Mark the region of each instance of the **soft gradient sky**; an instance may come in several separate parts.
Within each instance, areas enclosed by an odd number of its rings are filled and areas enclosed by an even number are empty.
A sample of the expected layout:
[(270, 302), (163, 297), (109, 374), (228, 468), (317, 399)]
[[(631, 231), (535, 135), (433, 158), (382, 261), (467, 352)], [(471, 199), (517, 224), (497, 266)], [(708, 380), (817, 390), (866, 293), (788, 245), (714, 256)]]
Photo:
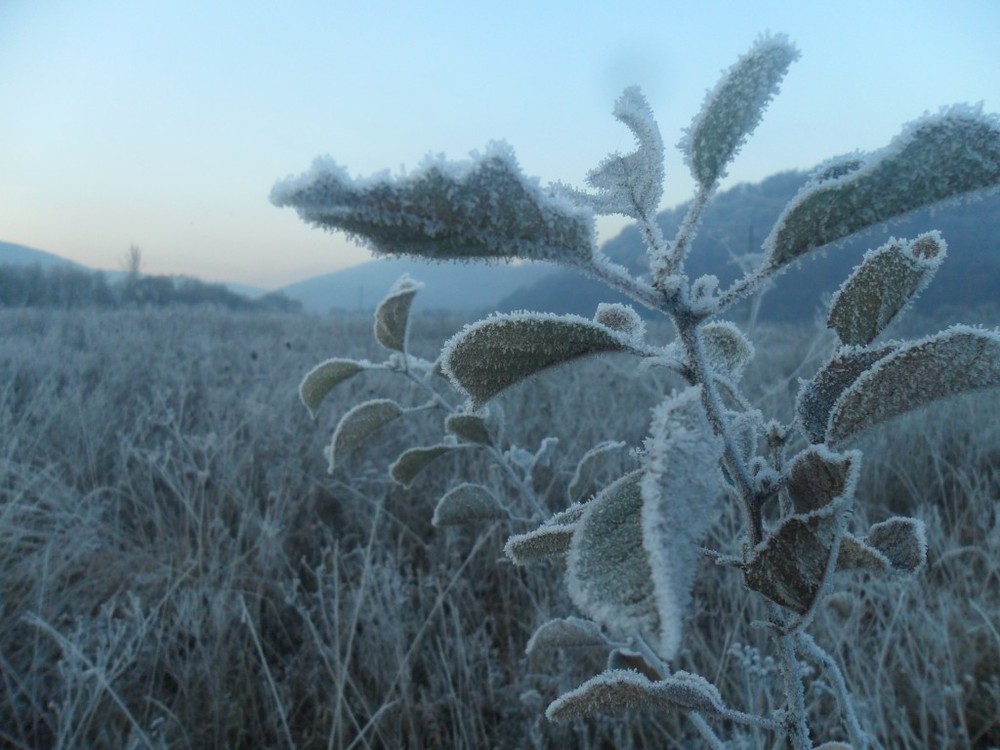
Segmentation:
[[(275, 180), (305, 171), (316, 156), (328, 153), (355, 175), (415, 166), (431, 151), (459, 159), (495, 138), (510, 142), (526, 174), (581, 185), (587, 171), (612, 150), (632, 150), (631, 134), (609, 114), (622, 88), (638, 83), (651, 103), (668, 146), (666, 208), (689, 198), (692, 183), (674, 145), (719, 75), (764, 31), (787, 33), (803, 52), (757, 132), (734, 163), (724, 187), (790, 168), (808, 168), (834, 154), (883, 146), (905, 122), (956, 101), (983, 102), (987, 111), (1000, 111), (1000, 0), (770, 0), (591, 0), (420, 1), (356, 0), (0, 0), (0, 240), (38, 247), (94, 267), (117, 268), (132, 242), (142, 247), (146, 270), (274, 287), (362, 262), (369, 254), (340, 237), (304, 226), (291, 210), (271, 207), (267, 197)], [(599, 226), (603, 239), (622, 226), (613, 219)]]

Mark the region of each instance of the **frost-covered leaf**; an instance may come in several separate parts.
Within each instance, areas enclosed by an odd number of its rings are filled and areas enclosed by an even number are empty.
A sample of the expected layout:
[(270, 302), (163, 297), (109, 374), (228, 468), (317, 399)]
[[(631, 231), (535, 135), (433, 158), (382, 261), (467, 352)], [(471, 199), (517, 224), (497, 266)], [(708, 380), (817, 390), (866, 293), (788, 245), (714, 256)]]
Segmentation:
[(773, 269), (781, 267), (809, 251), (900, 215), (966, 194), (995, 189), (1000, 182), (1000, 119), (984, 115), (978, 108), (956, 106), (911, 124), (885, 148), (864, 159), (861, 166), (843, 171), (839, 176), (810, 181), (787, 206), (764, 243), (767, 253), (766, 267)]
[(637, 86), (627, 88), (615, 103), (614, 116), (632, 130), (638, 144), (638, 150), (627, 155), (611, 154), (586, 176), (588, 184), (599, 191), (596, 196), (579, 196), (599, 214), (620, 214), (639, 219), (654, 217), (662, 194), (664, 175), (664, 148), (660, 132), (648, 103)]
[(300, 398), (309, 411), (311, 416), (315, 419), (320, 403), (335, 386), (367, 368), (364, 363), (352, 359), (334, 358), (322, 362), (307, 373), (301, 382), (299, 388)]
[(508, 540), (504, 548), (505, 555), (516, 564), (524, 564), (537, 558), (563, 554), (568, 551), (576, 525), (583, 513), (584, 505), (574, 504), (569, 508), (554, 515), (539, 527), (529, 532), (513, 535)]
[(734, 323), (727, 321), (716, 321), (704, 325), (701, 330), (703, 346), (708, 362), (714, 372), (735, 383), (739, 381), (747, 364), (751, 361), (754, 355), (754, 347)]
[(879, 572), (889, 572), (892, 568), (890, 561), (880, 552), (866, 543), (865, 539), (845, 532), (842, 538), (838, 552), (837, 571), (862, 570), (871, 570)]
[(387, 348), (401, 352), (405, 351), (410, 307), (415, 295), (424, 285), (411, 279), (408, 275), (404, 275), (395, 284), (384, 299), (378, 305), (375, 312), (375, 337), (381, 344)]
[(652, 681), (637, 672), (629, 670), (610, 670), (590, 679), (579, 687), (561, 696), (548, 707), (545, 714), (552, 721), (564, 721), (607, 713), (618, 713), (629, 710), (642, 709), (664, 710), (678, 708), (708, 714), (721, 713), (725, 708), (717, 688), (703, 677), (681, 671), (676, 672), (664, 680)]
[(836, 331), (841, 341), (847, 345), (866, 345), (872, 342), (916, 295), (926, 287), (946, 255), (947, 247), (940, 233), (933, 231), (921, 235), (911, 242), (893, 238), (877, 250), (866, 253), (863, 260), (834, 296), (828, 318), (828, 326)]
[(860, 470), (861, 456), (860, 451), (850, 451), (843, 453), (834, 453), (821, 444), (811, 446), (800, 453), (792, 460), (788, 472), (787, 488), (796, 514), (805, 514), (827, 506), (839, 498), (853, 496)]
[(795, 515), (788, 517), (755, 548), (751, 559), (744, 569), (746, 585), (773, 601), (800, 614), (808, 612), (819, 593), (835, 538), (838, 520), (834, 513), (821, 511), (805, 515)]
[(641, 343), (645, 335), (645, 323), (636, 311), (631, 306), (617, 303), (599, 303), (593, 321), (620, 333), (637, 343)]
[(861, 374), (878, 361), (898, 348), (898, 344), (893, 343), (873, 350), (863, 349), (848, 349), (840, 352), (821, 368), (811, 380), (803, 382), (797, 397), (796, 412), (799, 423), (811, 442), (820, 443), (826, 439), (826, 431), (833, 406), (847, 388), (859, 378)]
[(446, 493), (440, 500), (435, 508), (432, 523), (436, 526), (461, 525), (506, 517), (506, 513), (490, 490), (478, 484), (464, 483)]
[(921, 569), (926, 562), (927, 550), (926, 530), (923, 522), (919, 519), (908, 517), (893, 517), (871, 527), (865, 541), (884, 555), (889, 561), (893, 569), (898, 572), (913, 573)]
[(650, 664), (648, 660), (640, 653), (632, 649), (626, 648), (616, 648), (609, 651), (605, 670), (629, 670), (638, 672), (649, 679), (658, 682), (663, 676), (657, 668)]
[(364, 402), (354, 407), (342, 416), (335, 429), (327, 455), (329, 462), (328, 470), (331, 474), (341, 458), (367, 439), (374, 432), (404, 413), (402, 408), (390, 399), (377, 399)]
[(294, 207), (302, 220), (327, 230), (341, 230), (362, 240), (378, 254), (413, 255), (439, 260), (470, 258), (524, 258), (577, 264), (590, 261), (594, 242), (594, 226), (592, 212), (522, 176), (511, 148), (498, 142), (467, 163), (450, 163), (440, 159), (428, 159), (416, 172), (396, 178), (384, 174), (366, 179), (353, 180), (344, 169), (328, 159), (317, 160), (307, 174), (280, 182), (273, 188), (270, 201), (278, 207)]
[(478, 408), (503, 390), (547, 368), (586, 355), (610, 352), (630, 351), (645, 354), (618, 332), (578, 316), (560, 316), (538, 313), (520, 313), (505, 315), (496, 315), (468, 326), (445, 343), (442, 353), (443, 368), (455, 386), (468, 395), (474, 408)]
[(477, 414), (461, 413), (447, 415), (445, 422), (445, 430), (468, 442), (486, 445), (494, 445), (495, 433), (495, 426), (489, 423), (486, 418)]
[(459, 446), (439, 444), (434, 446), (411, 448), (403, 452), (390, 467), (390, 474), (395, 481), (405, 487), (409, 487), (419, 473), (429, 464), (440, 456), (457, 449)]
[(1000, 386), (1000, 333), (965, 326), (954, 326), (938, 334), (907, 344), (877, 362), (846, 389), (834, 405), (827, 430), (828, 442), (832, 445), (841, 444), (863, 431), (890, 418), (945, 397), (983, 388)]
[(658, 655), (667, 660), (673, 659), (680, 643), (682, 621), (690, 599), (690, 593), (701, 558), (699, 546), (717, 517), (720, 507), (719, 461), (723, 451), (722, 439), (713, 434), (701, 403), (702, 387), (696, 385), (668, 399), (654, 409), (647, 447), (646, 468), (641, 482), (642, 510), (642, 539), (652, 572), (652, 585), (659, 623), (654, 643)]
[(582, 500), (589, 494), (594, 478), (607, 463), (609, 457), (627, 445), (621, 441), (603, 441), (586, 452), (579, 462), (567, 490), (570, 501), (575, 502)]
[(703, 190), (711, 190), (724, 175), (726, 167), (758, 124), (771, 99), (777, 94), (780, 84), (792, 62), (799, 58), (799, 52), (784, 35), (763, 36), (724, 73), (722, 78), (707, 95), (701, 110), (687, 130), (679, 145), (695, 179)]
[(547, 652), (561, 648), (606, 647), (608, 642), (601, 632), (599, 627), (590, 621), (575, 617), (555, 619), (545, 623), (536, 630), (526, 645), (526, 655), (531, 656), (542, 651)]
[(567, 562), (566, 581), (572, 601), (586, 616), (606, 627), (613, 635), (621, 637), (640, 632), (654, 643), (661, 643), (661, 620), (654, 596), (651, 564), (642, 539), (642, 495), (640, 488), (643, 471), (633, 471), (607, 487), (586, 504), (572, 536)]

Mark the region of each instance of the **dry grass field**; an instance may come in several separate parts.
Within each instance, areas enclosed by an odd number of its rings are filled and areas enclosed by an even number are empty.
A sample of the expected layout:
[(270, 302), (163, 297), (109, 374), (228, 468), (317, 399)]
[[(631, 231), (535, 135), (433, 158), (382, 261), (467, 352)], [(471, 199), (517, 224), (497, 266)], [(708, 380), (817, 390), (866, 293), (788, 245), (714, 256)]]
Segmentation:
[[(315, 423), (298, 400), (297, 385), (305, 371), (331, 355), (383, 360), (367, 317), (330, 318), (231, 313), (209, 310), (0, 311), (0, 746), (14, 748), (333, 748), (664, 748), (701, 746), (682, 715), (632, 715), (554, 726), (541, 715), (549, 700), (604, 668), (604, 653), (563, 653), (552, 659), (527, 659), (523, 647), (539, 623), (572, 613), (557, 563), (518, 568), (505, 561), (501, 547), (517, 522), (467, 529), (435, 529), (432, 509), (453, 476), (476, 478), (492, 470), (476, 453), (439, 460), (405, 491), (389, 479), (386, 468), (401, 450), (441, 434), (433, 414), (408, 416), (328, 476), (322, 450), (338, 417), (362, 399), (391, 395), (406, 404), (406, 384), (386, 373), (363, 373), (336, 389)], [(914, 580), (886, 580), (855, 574), (823, 605), (813, 633), (843, 666), (863, 722), (886, 748), (1000, 748), (1000, 392), (983, 392), (903, 418), (867, 437), (858, 515), (869, 523), (903, 512), (926, 520), (930, 543), (928, 567)], [(510, 439), (531, 449), (550, 434), (560, 439), (541, 493), (552, 512), (566, 507), (565, 488), (582, 453), (601, 439), (642, 442), (651, 404), (677, 383), (654, 371), (632, 380), (627, 363), (610, 358), (552, 371), (501, 396)], [(730, 705), (762, 709), (778, 673), (751, 621), (762, 618), (737, 575), (708, 565), (678, 665), (713, 679)], [(762, 362), (750, 371), (748, 392), (766, 412), (788, 417), (798, 381), (818, 367), (830, 344), (809, 328), (763, 328), (755, 337)], [(413, 349), (428, 358), (463, 321), (426, 315), (413, 320)], [(837, 738), (835, 694), (819, 679), (807, 697), (811, 725)], [(747, 732), (733, 747), (777, 749), (771, 736)], [(732, 536), (735, 519), (723, 519), (716, 534)]]

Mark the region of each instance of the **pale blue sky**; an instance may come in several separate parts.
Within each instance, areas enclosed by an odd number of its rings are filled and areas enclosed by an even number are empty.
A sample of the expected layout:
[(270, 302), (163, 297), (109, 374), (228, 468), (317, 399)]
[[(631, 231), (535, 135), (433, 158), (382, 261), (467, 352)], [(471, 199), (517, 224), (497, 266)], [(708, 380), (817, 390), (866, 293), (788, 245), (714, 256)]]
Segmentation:
[[(273, 287), (364, 261), (369, 254), (340, 237), (305, 226), (291, 210), (272, 208), (267, 197), (275, 180), (305, 171), (316, 156), (329, 154), (355, 175), (416, 166), (428, 152), (460, 159), (496, 138), (509, 141), (528, 175), (582, 185), (584, 176), (610, 150), (632, 150), (631, 134), (609, 114), (623, 87), (638, 83), (650, 101), (669, 150), (664, 208), (689, 198), (692, 183), (674, 145), (720, 73), (764, 31), (787, 33), (802, 51), (757, 132), (734, 163), (724, 187), (790, 168), (809, 168), (830, 155), (883, 146), (904, 123), (946, 104), (983, 101), (986, 111), (1000, 112), (1000, 0), (856, 0), (779, 2), (746, 0), (484, 1), (293, 0), (266, 2), (244, 0), (0, 0), (0, 240), (35, 246), (96, 267), (116, 268), (132, 242), (142, 247), (147, 270)], [(602, 238), (610, 237), (622, 224), (612, 219), (599, 225)]]

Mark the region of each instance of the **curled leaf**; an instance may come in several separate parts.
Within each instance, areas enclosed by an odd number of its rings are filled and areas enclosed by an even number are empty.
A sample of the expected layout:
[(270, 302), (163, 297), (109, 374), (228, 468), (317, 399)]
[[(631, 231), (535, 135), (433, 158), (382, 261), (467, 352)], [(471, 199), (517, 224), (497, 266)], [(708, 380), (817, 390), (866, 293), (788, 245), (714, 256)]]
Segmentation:
[(677, 708), (708, 714), (722, 713), (725, 708), (717, 688), (703, 677), (681, 671), (675, 672), (664, 680), (652, 681), (632, 670), (610, 670), (590, 679), (574, 690), (563, 695), (551, 704), (546, 711), (546, 716), (552, 721), (564, 721), (606, 713), (619, 713), (627, 710), (642, 709), (664, 710)]
[(531, 656), (542, 651), (551, 651), (560, 648), (607, 647), (607, 641), (597, 626), (591, 621), (573, 617), (556, 619), (547, 622), (537, 629), (526, 645), (526, 655)]
[(877, 250), (866, 253), (863, 260), (834, 296), (828, 318), (828, 326), (836, 331), (841, 341), (847, 345), (866, 345), (872, 342), (904, 308), (930, 281), (946, 255), (947, 246), (940, 234), (935, 231), (920, 235), (912, 242), (892, 239)]
[(829, 419), (833, 406), (845, 390), (861, 376), (872, 365), (895, 350), (899, 344), (890, 344), (873, 350), (863, 349), (845, 350), (835, 356), (819, 370), (811, 380), (803, 382), (796, 400), (796, 413), (799, 424), (812, 443), (820, 443), (825, 440)]
[(890, 418), (946, 397), (978, 389), (1000, 385), (1000, 334), (966, 326), (953, 326), (940, 333), (908, 344), (879, 360), (844, 391), (833, 407), (827, 432), (830, 445), (842, 444), (856, 435)]
[(695, 179), (703, 190), (711, 190), (724, 175), (726, 167), (761, 120), (764, 111), (775, 94), (791, 63), (799, 57), (799, 52), (784, 35), (763, 36), (726, 71), (714, 89), (708, 93), (701, 110), (687, 130), (679, 145)]
[(337, 461), (367, 439), (374, 432), (403, 414), (403, 409), (391, 399), (377, 399), (365, 402), (354, 407), (343, 416), (335, 429), (327, 455), (329, 462), (328, 470), (331, 474), (336, 467)]
[(911, 124), (885, 148), (865, 159), (861, 166), (842, 170), (837, 177), (828, 168), (823, 171), (824, 179), (809, 182), (787, 206), (764, 243), (767, 253), (766, 268), (778, 269), (810, 250), (846, 237), (864, 229), (917, 209), (968, 194), (995, 189), (1000, 182), (1000, 120), (968, 106), (956, 106)]
[(334, 358), (322, 362), (307, 373), (301, 382), (299, 388), (300, 398), (309, 411), (311, 416), (315, 419), (320, 403), (335, 386), (367, 368), (364, 363), (355, 360), (339, 358)]
[(442, 353), (443, 369), (456, 387), (468, 395), (474, 408), (478, 408), (506, 388), (550, 367), (582, 356), (601, 353), (628, 351), (645, 354), (618, 332), (578, 316), (561, 316), (537, 313), (522, 313), (509, 315), (496, 315), (468, 326), (445, 343)]
[(411, 448), (403, 452), (390, 467), (390, 474), (395, 481), (405, 487), (409, 487), (421, 471), (434, 460), (443, 455), (457, 449), (457, 446), (440, 444), (435, 446)]
[(401, 352), (405, 351), (410, 308), (415, 295), (424, 285), (411, 279), (407, 274), (396, 282), (387, 295), (378, 305), (375, 312), (375, 338), (387, 348)]
[(463, 483), (446, 493), (440, 500), (435, 509), (432, 522), (435, 526), (460, 525), (506, 517), (506, 513), (490, 490), (480, 485), (468, 483)]
[(416, 172), (396, 178), (383, 175), (354, 181), (343, 168), (328, 159), (316, 161), (309, 173), (277, 183), (270, 196), (275, 206), (295, 208), (302, 220), (328, 230), (341, 230), (366, 242), (377, 254), (412, 255), (438, 260), (465, 258), (524, 258), (572, 263), (589, 262), (594, 244), (594, 226), (591, 212), (523, 177), (510, 147), (495, 142), (482, 154), (463, 164), (430, 159)]

